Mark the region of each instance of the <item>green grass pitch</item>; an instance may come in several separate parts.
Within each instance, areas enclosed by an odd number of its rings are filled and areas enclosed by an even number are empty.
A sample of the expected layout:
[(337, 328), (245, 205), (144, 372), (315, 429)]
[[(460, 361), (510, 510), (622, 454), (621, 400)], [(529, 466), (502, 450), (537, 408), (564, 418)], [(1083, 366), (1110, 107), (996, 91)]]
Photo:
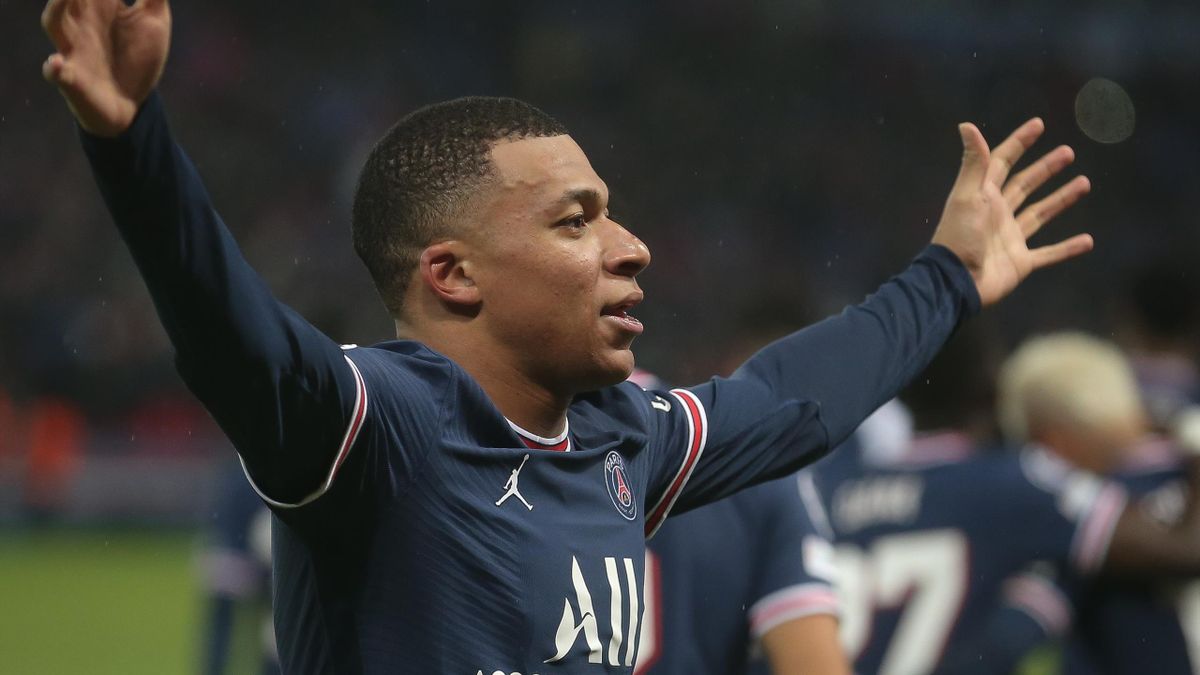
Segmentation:
[(196, 537), (192, 534), (175, 532), (46, 530), (17, 532), (0, 530), (0, 673), (19, 675), (86, 673), (93, 675), (190, 675), (197, 672), (202, 601), (195, 570)]

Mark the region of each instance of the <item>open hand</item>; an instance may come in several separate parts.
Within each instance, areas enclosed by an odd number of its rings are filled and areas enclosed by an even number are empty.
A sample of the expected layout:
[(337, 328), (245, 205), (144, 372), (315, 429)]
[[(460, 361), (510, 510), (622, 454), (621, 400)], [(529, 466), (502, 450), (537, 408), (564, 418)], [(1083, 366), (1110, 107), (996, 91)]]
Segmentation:
[(1042, 120), (1034, 118), (1022, 125), (994, 150), (990, 150), (980, 131), (973, 124), (965, 123), (959, 127), (964, 149), (961, 168), (933, 237), (933, 243), (946, 246), (957, 255), (972, 275), (982, 302), (986, 306), (1003, 298), (1033, 271), (1065, 260), (1091, 250), (1093, 241), (1090, 235), (1081, 234), (1051, 245), (1030, 249), (1026, 241), (1047, 222), (1074, 204), (1091, 189), (1087, 177), (1078, 176), (1060, 187), (1047, 197), (1018, 212), (1027, 197), (1074, 160), (1074, 152), (1067, 146), (1058, 147), (1009, 179), (1011, 170), (1022, 155), (1045, 130)]
[(42, 14), (42, 24), (57, 51), (42, 64), (43, 77), (58, 87), (81, 126), (94, 135), (112, 137), (120, 134), (131, 124), (141, 104), (155, 87), (162, 73), (169, 49), (171, 18), (167, 0), (139, 0), (129, 7), (121, 0), (49, 0)]

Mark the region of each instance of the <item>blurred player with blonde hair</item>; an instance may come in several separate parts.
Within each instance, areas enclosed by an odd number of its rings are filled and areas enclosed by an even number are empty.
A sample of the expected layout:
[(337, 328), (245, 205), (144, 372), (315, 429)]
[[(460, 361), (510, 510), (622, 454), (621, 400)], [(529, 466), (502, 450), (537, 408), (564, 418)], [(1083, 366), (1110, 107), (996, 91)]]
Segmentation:
[[(1008, 673), (1034, 647), (1067, 631), (1072, 621), (1072, 597), (1091, 577), (1115, 575), (1144, 578), (1200, 574), (1200, 535), (1195, 517), (1174, 528), (1164, 527), (1128, 505), (1125, 489), (1097, 474), (1115, 468), (1127, 449), (1144, 437), (1145, 418), (1131, 369), (1116, 346), (1078, 333), (1035, 338), (1020, 347), (999, 369), (996, 407), (1004, 429), (1019, 446), (1019, 451), (979, 452), (986, 441), (978, 422), (986, 412), (982, 386), (967, 386), (972, 378), (987, 383), (986, 367), (967, 372), (967, 365), (987, 362), (974, 342), (987, 336), (961, 333), (908, 392), (917, 431), (907, 451), (883, 459), (865, 452), (837, 454), (816, 466), (817, 481), (827, 499), (837, 555), (845, 640), (858, 672), (892, 675), (922, 673)], [(1192, 500), (1188, 512), (1200, 511)]]
[(1147, 431), (1147, 420), (1133, 371), (1124, 355), (1116, 345), (1082, 333), (1068, 332), (1032, 338), (1023, 344), (1006, 362), (999, 373), (997, 411), (1001, 429), (1010, 443), (1034, 443), (1047, 448), (1077, 467), (1100, 473), (1111, 471)]

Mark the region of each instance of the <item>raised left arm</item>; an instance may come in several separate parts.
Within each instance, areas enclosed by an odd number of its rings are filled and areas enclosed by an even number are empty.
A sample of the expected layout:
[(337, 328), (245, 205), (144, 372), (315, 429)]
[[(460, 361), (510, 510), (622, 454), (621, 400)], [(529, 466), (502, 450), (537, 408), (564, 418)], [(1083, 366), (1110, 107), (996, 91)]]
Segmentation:
[(1089, 191), (1087, 178), (1074, 179), (1030, 207), (1020, 210), (1027, 197), (1074, 160), (1073, 152), (1064, 146), (1053, 150), (1010, 179), (1010, 170), (1044, 130), (1040, 119), (1027, 122), (992, 151), (970, 123), (960, 127), (964, 150), (961, 168), (930, 246), (907, 268), (859, 305), (775, 342), (754, 355), (731, 378), (717, 378), (680, 394), (676, 407), (688, 413), (666, 423), (661, 433), (673, 447), (654, 482), (662, 490), (650, 515), (664, 516), (678, 500), (682, 510), (716, 499), (755, 482), (781, 475), (814, 461), (847, 437), (872, 411), (897, 394), (925, 369), (962, 319), (1005, 296), (1035, 269), (1051, 265), (1091, 249), (1091, 236), (1081, 234), (1054, 245), (1030, 249), (1025, 240)]

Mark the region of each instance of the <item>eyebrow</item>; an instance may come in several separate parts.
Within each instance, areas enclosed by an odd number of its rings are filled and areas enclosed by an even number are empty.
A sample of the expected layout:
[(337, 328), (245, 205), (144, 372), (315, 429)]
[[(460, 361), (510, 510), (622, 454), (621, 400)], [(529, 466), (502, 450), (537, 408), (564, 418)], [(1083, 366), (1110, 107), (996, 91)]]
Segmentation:
[(576, 188), (565, 191), (558, 201), (557, 205), (564, 205), (572, 203), (586, 204), (590, 202), (596, 204), (602, 204), (603, 200), (600, 192), (593, 188)]

